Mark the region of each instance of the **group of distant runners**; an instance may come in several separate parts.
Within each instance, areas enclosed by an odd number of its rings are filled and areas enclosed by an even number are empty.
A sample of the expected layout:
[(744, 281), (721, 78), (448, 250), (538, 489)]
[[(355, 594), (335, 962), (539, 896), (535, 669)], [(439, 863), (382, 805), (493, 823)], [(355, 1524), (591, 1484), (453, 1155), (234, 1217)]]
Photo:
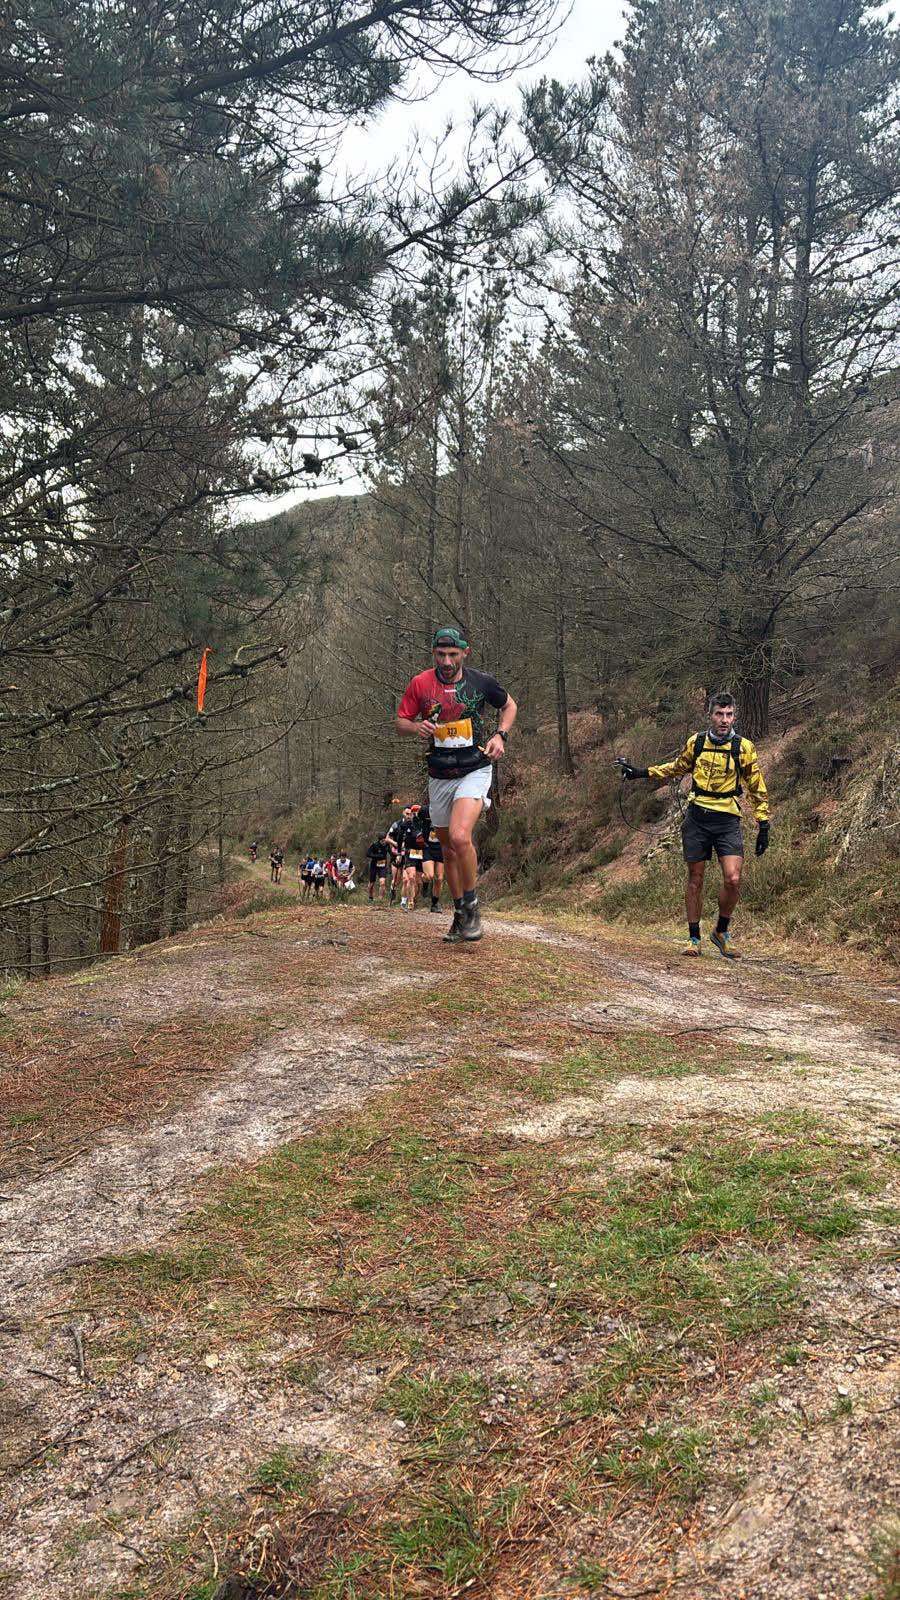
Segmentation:
[(411, 802), (381, 837), (375, 839), (367, 851), (369, 866), (369, 901), (378, 904), (399, 904), (402, 910), (414, 910), (419, 900), (430, 901), (430, 911), (438, 912), (445, 875), (443, 849), (437, 831), (433, 826), (427, 807)]
[[(298, 884), (303, 900), (321, 896), (327, 888), (333, 896), (355, 891), (354, 863), (344, 849), (325, 858), (301, 851), (296, 869)], [(286, 851), (282, 844), (273, 844), (270, 850), (270, 882), (280, 883), (286, 860)], [(252, 840), (249, 846), (250, 859), (253, 863), (258, 859), (259, 845), (257, 840)]]
[[(420, 739), (427, 750), (427, 801), (405, 805), (401, 815), (367, 848), (369, 901), (414, 910), (421, 901), (437, 913), (445, 880), (453, 906), (453, 918), (443, 938), (448, 943), (478, 942), (484, 934), (477, 891), (478, 863), (473, 838), (474, 827), (489, 806), (494, 765), (503, 757), (516, 714), (516, 703), (495, 677), (468, 667), (469, 643), (459, 628), (441, 626), (432, 639), (432, 666), (409, 681), (394, 722), (399, 734)], [(683, 855), (687, 866), (686, 902), (688, 935), (685, 955), (702, 955), (700, 919), (705, 868), (714, 851), (720, 864), (719, 915), (709, 939), (721, 957), (737, 959), (729, 925), (740, 891), (744, 852), (739, 799), (745, 788), (758, 826), (755, 853), (760, 857), (770, 845), (769, 798), (753, 741), (736, 731), (737, 706), (733, 695), (723, 691), (710, 698), (707, 726), (692, 735), (673, 761), (644, 768), (619, 757), (621, 778), (659, 784), (691, 774), (692, 786), (682, 828)], [(328, 885), (335, 894), (354, 888), (352, 860), (345, 854), (323, 862), (310, 856), (298, 868), (304, 898), (319, 897)], [(285, 852), (272, 848), (272, 881), (279, 881)], [(498, 713), (493, 733), (486, 730), (487, 707)]]

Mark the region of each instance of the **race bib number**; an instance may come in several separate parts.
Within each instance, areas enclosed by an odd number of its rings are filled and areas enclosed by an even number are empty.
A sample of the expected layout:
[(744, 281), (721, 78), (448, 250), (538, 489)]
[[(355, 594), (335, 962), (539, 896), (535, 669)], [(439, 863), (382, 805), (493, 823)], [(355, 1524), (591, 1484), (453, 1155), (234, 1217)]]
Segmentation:
[(445, 749), (464, 748), (471, 747), (474, 743), (472, 720), (469, 718), (438, 724), (434, 731), (435, 744)]
[(408, 854), (410, 860), (420, 860), (423, 856), (423, 849), (416, 847), (409, 849)]

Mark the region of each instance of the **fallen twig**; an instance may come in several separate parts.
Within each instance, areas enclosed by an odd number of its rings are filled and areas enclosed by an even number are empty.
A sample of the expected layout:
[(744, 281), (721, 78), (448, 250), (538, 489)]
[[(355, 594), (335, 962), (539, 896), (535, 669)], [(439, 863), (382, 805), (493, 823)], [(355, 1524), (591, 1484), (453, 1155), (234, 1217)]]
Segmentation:
[(78, 1436), (74, 1439), (70, 1438), (76, 1427), (85, 1419), (81, 1417), (61, 1433), (47, 1440), (28, 1456), (17, 1462), (9, 1463), (4, 1470), (10, 1476), (24, 1469), (33, 1463), (43, 1458), (48, 1452), (67, 1440), (72, 1444), (79, 1442), (82, 1436)]
[(219, 1574), (219, 1562), (217, 1553), (205, 1524), (201, 1530), (211, 1552), (213, 1560), (213, 1571), (212, 1576), (213, 1580), (217, 1579)]
[(86, 1371), (83, 1336), (80, 1329), (73, 1323), (68, 1323), (64, 1330), (71, 1336), (75, 1348), (78, 1372), (80, 1379), (85, 1382)]

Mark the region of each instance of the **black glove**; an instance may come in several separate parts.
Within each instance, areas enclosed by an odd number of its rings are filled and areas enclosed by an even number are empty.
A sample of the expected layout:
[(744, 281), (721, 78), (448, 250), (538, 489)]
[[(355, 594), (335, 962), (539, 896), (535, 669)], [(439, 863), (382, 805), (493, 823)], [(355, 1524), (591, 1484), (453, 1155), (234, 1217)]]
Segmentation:
[(762, 856), (768, 848), (770, 840), (770, 824), (765, 820), (758, 825), (758, 831), (755, 848), (755, 853), (757, 857)]
[(618, 764), (620, 768), (621, 777), (625, 780), (647, 779), (649, 774), (647, 767), (639, 767), (621, 758), (617, 758)]

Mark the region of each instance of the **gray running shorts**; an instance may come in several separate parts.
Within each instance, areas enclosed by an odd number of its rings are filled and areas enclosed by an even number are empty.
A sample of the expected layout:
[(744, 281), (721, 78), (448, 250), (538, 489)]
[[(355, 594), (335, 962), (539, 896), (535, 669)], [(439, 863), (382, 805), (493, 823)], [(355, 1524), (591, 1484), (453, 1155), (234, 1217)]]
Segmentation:
[(429, 777), (429, 813), (433, 827), (449, 827), (452, 808), (455, 801), (462, 798), (480, 799), (486, 810), (490, 805), (489, 793), (493, 774), (493, 767), (489, 765), (480, 767), (462, 776), (446, 779)]

